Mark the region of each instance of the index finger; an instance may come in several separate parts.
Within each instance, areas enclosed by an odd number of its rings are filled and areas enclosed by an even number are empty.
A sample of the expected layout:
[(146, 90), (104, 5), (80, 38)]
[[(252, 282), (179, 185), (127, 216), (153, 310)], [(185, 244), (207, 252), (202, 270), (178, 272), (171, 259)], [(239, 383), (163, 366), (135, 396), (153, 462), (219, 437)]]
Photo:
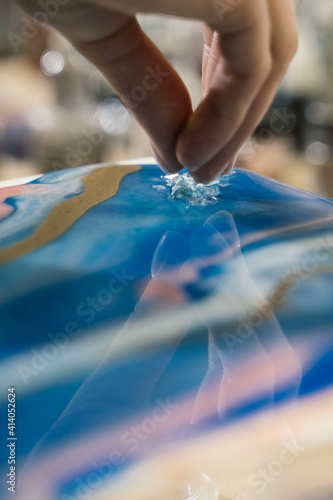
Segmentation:
[[(199, 19), (203, 21), (213, 30), (204, 56), (204, 70), (203, 85), (205, 98), (183, 128), (178, 139), (176, 152), (179, 162), (193, 172), (200, 169), (210, 162), (238, 131), (245, 120), (260, 89), (263, 85), (270, 71), (272, 62), (270, 51), (270, 20), (267, 0), (253, 0), (249, 1), (239, 0), (184, 0), (180, 2), (173, 0), (166, 2), (162, 0), (129, 0), (125, 1), (111, 0), (112, 5), (118, 9), (129, 9), (129, 11), (154, 12)], [(211, 173), (205, 173), (203, 178), (207, 181), (219, 174), (215, 167)], [(261, 116), (261, 108), (251, 121), (251, 127), (255, 127)], [(265, 101), (265, 107), (271, 103), (268, 97)], [(97, 0), (105, 4), (106, 0)], [(213, 42), (214, 47), (208, 46)]]

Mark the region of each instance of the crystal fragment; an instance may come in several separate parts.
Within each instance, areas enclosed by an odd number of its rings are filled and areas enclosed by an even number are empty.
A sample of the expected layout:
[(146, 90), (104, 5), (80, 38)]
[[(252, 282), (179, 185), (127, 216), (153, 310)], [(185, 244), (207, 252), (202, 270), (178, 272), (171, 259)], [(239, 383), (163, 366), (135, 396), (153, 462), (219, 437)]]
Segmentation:
[(171, 187), (171, 193), (174, 199), (178, 199), (186, 201), (190, 205), (199, 205), (204, 206), (216, 203), (217, 199), (216, 197), (220, 192), (218, 179), (207, 185), (198, 183), (187, 173), (184, 174), (174, 174), (165, 176), (168, 186)]

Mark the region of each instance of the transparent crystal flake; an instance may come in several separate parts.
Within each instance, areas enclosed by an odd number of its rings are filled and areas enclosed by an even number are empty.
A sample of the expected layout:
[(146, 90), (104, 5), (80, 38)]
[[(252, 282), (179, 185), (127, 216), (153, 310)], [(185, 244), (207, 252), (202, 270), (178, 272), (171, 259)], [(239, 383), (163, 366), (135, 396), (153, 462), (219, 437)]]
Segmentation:
[(218, 202), (218, 196), (223, 188), (230, 185), (231, 177), (235, 172), (234, 170), (226, 175), (218, 177), (216, 180), (207, 185), (198, 183), (187, 173), (165, 175), (161, 176), (161, 184), (156, 184), (151, 187), (161, 192), (167, 190), (170, 194), (170, 198), (180, 200), (186, 202), (186, 208), (193, 205), (200, 206), (206, 206), (214, 204)]
[(191, 205), (199, 205), (204, 206), (216, 203), (217, 201), (216, 197), (220, 192), (218, 179), (207, 185), (198, 183), (187, 173), (183, 174), (174, 174), (165, 176), (168, 186), (171, 187), (171, 193), (174, 199), (180, 199), (185, 201)]

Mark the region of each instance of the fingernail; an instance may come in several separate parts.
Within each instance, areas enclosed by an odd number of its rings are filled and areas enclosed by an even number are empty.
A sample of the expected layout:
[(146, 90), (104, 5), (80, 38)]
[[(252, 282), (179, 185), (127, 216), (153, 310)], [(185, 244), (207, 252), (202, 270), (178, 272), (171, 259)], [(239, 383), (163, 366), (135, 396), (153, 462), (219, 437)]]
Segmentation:
[(160, 168), (164, 171), (163, 172), (167, 174), (171, 174), (179, 172), (183, 168), (181, 165), (178, 167), (174, 167), (167, 163), (158, 151), (156, 147), (155, 147), (151, 142), (150, 147), (152, 154)]
[(161, 156), (156, 149), (151, 143), (150, 146), (151, 152), (155, 160), (158, 165), (165, 173), (169, 173), (169, 172), (164, 161)]
[(237, 159), (237, 155), (235, 155), (228, 163), (225, 168), (222, 172), (221, 175), (230, 175), (232, 172), (235, 166)]
[(187, 165), (187, 170), (188, 168), (189, 173), (194, 173), (198, 171), (202, 166), (203, 165), (195, 166)]

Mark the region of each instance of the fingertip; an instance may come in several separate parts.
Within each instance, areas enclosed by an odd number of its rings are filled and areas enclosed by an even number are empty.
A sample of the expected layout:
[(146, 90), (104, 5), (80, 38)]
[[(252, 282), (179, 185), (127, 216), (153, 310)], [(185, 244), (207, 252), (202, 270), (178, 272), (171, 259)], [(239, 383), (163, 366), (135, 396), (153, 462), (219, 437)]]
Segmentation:
[(215, 166), (213, 167), (206, 164), (196, 171), (189, 170), (190, 174), (196, 182), (204, 184), (209, 184), (214, 181), (220, 176), (222, 176), (230, 174), (234, 167), (236, 159), (236, 157), (234, 157), (223, 166)]
[(228, 175), (232, 173), (235, 167), (237, 159), (237, 154), (233, 156), (227, 165), (225, 169), (220, 175), (225, 176), (223, 175)]
[(168, 170), (165, 162), (162, 157), (158, 152), (154, 145), (151, 142), (150, 144), (150, 148), (152, 155), (154, 158), (159, 167), (161, 168), (163, 172), (168, 173)]
[(190, 173), (197, 171), (203, 164), (200, 160), (200, 156), (198, 152), (198, 142), (191, 140), (186, 137), (186, 130), (185, 133), (183, 131), (178, 139), (176, 145), (176, 155), (178, 162), (188, 169)]
[(192, 171), (188, 170), (193, 179), (198, 183), (204, 184), (207, 185), (214, 181), (215, 181), (219, 174), (213, 173), (207, 169), (206, 169), (204, 165), (202, 168), (196, 171)]
[(183, 169), (185, 167), (178, 162), (177, 158), (173, 159), (168, 158), (168, 160), (165, 159), (160, 153), (156, 147), (151, 142), (150, 147), (152, 154), (156, 161), (158, 165), (164, 173), (168, 174), (177, 173)]

